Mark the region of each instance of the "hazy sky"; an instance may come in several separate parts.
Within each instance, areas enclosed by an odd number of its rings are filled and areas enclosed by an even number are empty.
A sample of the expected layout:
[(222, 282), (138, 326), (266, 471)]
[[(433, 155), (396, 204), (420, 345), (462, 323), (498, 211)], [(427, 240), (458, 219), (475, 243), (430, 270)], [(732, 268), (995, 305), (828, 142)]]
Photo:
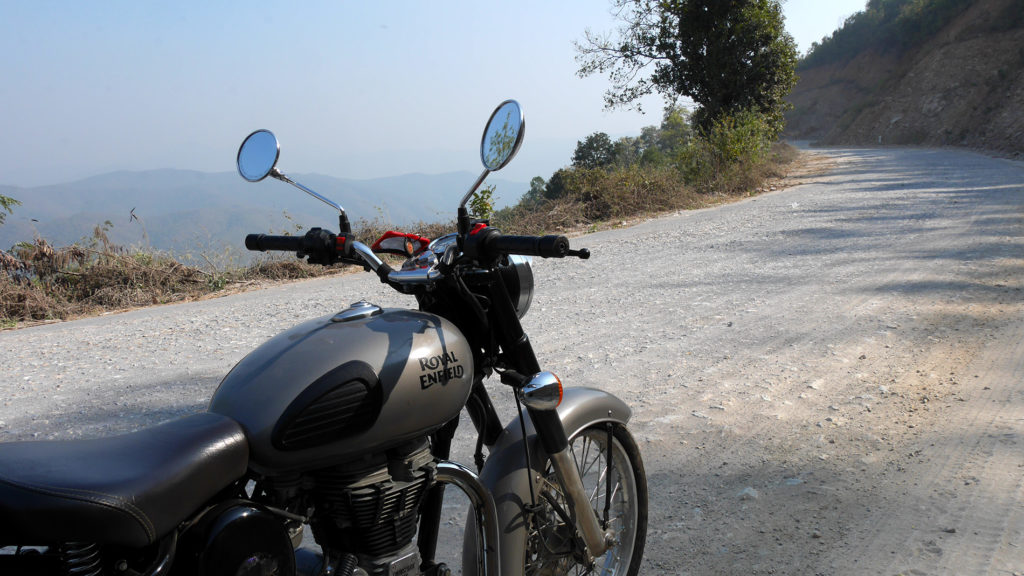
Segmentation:
[[(63, 182), (114, 170), (176, 168), (215, 171), (233, 171), (236, 146), (255, 128), (273, 129), (282, 143), (281, 168), (288, 173), (317, 172), (342, 177), (365, 178), (414, 172), (479, 171), (478, 145), (483, 125), (494, 106), (505, 98), (517, 98), (524, 108), (529, 132), (519, 156), (501, 176), (523, 182), (567, 164), (576, 141), (598, 130), (617, 136), (638, 134), (641, 127), (660, 121), (661, 101), (650, 99), (647, 114), (603, 111), (604, 77), (576, 78), (573, 44), (587, 28), (604, 32), (617, 26), (603, 0), (520, 0), (516, 2), (361, 2), (334, 0), (281, 3), (254, 1), (195, 2), (0, 0), (0, 184), (27, 186)], [(866, 0), (790, 0), (784, 2), (787, 24), (801, 51), (838, 27), (843, 18), (863, 8)]]

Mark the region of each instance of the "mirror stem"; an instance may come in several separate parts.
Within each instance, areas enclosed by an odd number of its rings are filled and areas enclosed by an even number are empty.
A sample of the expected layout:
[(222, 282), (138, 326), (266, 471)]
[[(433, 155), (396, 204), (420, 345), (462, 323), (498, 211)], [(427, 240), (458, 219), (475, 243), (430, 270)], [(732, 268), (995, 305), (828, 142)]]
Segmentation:
[(491, 172), (489, 169), (485, 169), (463, 198), (459, 206), (460, 209), (464, 207), (469, 200), (486, 178)]
[(347, 217), (344, 208), (338, 204), (324, 197), (312, 190), (290, 179), (275, 167), (271, 171), (269, 175), (277, 179), (292, 185), (330, 206), (338, 210), (341, 218), (347, 223)]

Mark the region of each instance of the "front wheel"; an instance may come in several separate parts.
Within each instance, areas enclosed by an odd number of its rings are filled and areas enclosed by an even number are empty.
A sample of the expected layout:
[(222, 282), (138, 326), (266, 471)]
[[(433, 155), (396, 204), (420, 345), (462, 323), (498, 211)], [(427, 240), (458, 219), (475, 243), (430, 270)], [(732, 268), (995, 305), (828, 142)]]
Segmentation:
[[(583, 545), (578, 539), (569, 507), (550, 462), (546, 458), (537, 496), (538, 505), (531, 517), (524, 553), (524, 572), (527, 576), (540, 575), (587, 574), (635, 576), (638, 572), (645, 542), (648, 512), (648, 497), (645, 471), (638, 447), (627, 429), (622, 425), (608, 422), (595, 424), (583, 429), (570, 439), (569, 451), (578, 468), (585, 492), (590, 495), (591, 505), (604, 529), (614, 534), (615, 544), (590, 567), (582, 555)], [(611, 445), (611, 466), (609, 466), (609, 441)]]

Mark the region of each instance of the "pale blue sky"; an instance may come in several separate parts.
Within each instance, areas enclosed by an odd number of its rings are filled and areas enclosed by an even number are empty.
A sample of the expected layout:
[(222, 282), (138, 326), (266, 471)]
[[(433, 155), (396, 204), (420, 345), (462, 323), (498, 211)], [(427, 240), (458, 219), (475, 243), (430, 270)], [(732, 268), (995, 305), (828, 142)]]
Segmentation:
[[(282, 142), (281, 168), (290, 173), (317, 172), (342, 177), (365, 178), (414, 172), (436, 173), (479, 169), (478, 144), (484, 122), (495, 105), (507, 97), (519, 99), (525, 111), (529, 133), (519, 156), (501, 175), (522, 182), (567, 164), (575, 142), (596, 130), (626, 136), (660, 120), (661, 103), (651, 98), (647, 113), (602, 110), (605, 77), (576, 78), (573, 45), (587, 28), (600, 32), (616, 27), (607, 2), (599, 0), (521, 0), (517, 2), (364, 2), (318, 1), (279, 3), (266, 1), (192, 2), (0, 0), (0, 184), (28, 186), (68, 181), (113, 170), (175, 168), (215, 171), (232, 171), (237, 144), (254, 128), (270, 128)], [(784, 3), (788, 27), (802, 51), (841, 24), (843, 18), (863, 8), (865, 0), (789, 0)]]

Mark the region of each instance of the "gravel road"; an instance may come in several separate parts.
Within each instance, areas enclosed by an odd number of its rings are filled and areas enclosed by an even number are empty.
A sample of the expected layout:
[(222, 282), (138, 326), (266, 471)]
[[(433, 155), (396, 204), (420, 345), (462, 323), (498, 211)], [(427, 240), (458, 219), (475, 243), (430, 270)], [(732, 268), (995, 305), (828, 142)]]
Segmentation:
[[(829, 170), (804, 177), (797, 185), (731, 205), (669, 216), (573, 240), (594, 252), (591, 261), (536, 261), (539, 288), (525, 324), (543, 364), (561, 375), (565, 383), (598, 386), (619, 395), (635, 408), (632, 426), (646, 461), (652, 499), (645, 574), (1024, 574), (1024, 164), (957, 151), (889, 150), (827, 150)], [(302, 319), (333, 312), (362, 296), (381, 305), (408, 305), (410, 299), (388, 292), (370, 275), (360, 274), (280, 286), (228, 297), (0, 333), (0, 440), (89, 437), (129, 430), (201, 409), (228, 368), (260, 342)], [(469, 463), (470, 433), (455, 447), (458, 458)], [(510, 413), (504, 389), (493, 386), (500, 412)]]

